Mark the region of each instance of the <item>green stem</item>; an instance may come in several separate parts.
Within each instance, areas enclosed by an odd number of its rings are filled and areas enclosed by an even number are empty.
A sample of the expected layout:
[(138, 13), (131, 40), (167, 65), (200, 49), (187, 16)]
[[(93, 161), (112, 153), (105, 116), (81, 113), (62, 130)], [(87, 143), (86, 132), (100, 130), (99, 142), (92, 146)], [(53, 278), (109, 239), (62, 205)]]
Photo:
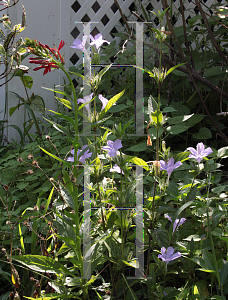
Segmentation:
[[(76, 251), (77, 257), (79, 261), (80, 267), (80, 272), (82, 277), (83, 275), (83, 259), (81, 249), (81, 240), (79, 237), (79, 216), (78, 195), (78, 188), (75, 184), (73, 187), (74, 190), (73, 199), (75, 207), (76, 223), (76, 237), (77, 235), (76, 244), (77, 248)], [(58, 63), (59, 66), (64, 73), (67, 77), (70, 83), (72, 90), (73, 94), (74, 108), (75, 120), (74, 124), (75, 134), (75, 147), (77, 147), (78, 141), (79, 132), (78, 131), (78, 112), (77, 99), (75, 89), (72, 81), (69, 75), (62, 64)], [(85, 299), (89, 299), (88, 291), (88, 287), (85, 287), (86, 279), (83, 278), (82, 281), (83, 298)], [(78, 161), (76, 153), (77, 149), (75, 149), (74, 161), (74, 165), (73, 176), (78, 179), (77, 173), (77, 169)]]
[(219, 286), (221, 293), (222, 298), (224, 297), (223, 292), (223, 285), (221, 284), (219, 271), (218, 269), (218, 265), (217, 263), (215, 250), (212, 236), (210, 224), (209, 213), (209, 197), (208, 199), (209, 194), (209, 190), (211, 178), (211, 173), (209, 173), (208, 179), (209, 177), (207, 196), (207, 214), (208, 232), (211, 244), (213, 257), (215, 269), (216, 269), (216, 273), (218, 281)]

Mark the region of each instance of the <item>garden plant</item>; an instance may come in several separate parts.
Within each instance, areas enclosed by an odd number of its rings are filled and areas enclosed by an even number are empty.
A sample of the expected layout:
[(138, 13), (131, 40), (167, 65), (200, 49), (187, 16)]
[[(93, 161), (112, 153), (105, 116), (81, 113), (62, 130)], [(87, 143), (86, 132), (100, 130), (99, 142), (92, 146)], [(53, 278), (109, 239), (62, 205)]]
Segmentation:
[[(222, 130), (226, 128), (227, 85), (226, 80), (226, 33), (228, 22), (222, 17), (227, 15), (227, 8), (220, 6), (213, 7), (214, 15), (209, 19), (215, 28), (213, 33), (206, 17), (209, 8), (202, 9), (202, 2), (195, 0), (200, 13), (182, 26), (174, 29), (172, 9), (162, 0), (164, 10), (156, 12), (143, 10), (146, 22), (153, 14), (157, 23), (156, 29), (148, 26), (148, 38), (152, 43), (145, 42), (145, 47), (153, 47), (156, 54), (153, 62), (149, 58), (144, 68), (137, 66), (132, 47), (128, 49), (125, 45), (135, 43), (136, 35), (131, 31), (118, 52), (115, 42), (104, 40), (101, 34), (84, 36), (82, 40), (76, 39), (71, 47), (82, 55), (86, 53), (86, 47), (91, 46), (93, 71), (90, 78), (84, 77), (83, 66), (66, 69), (63, 52), (65, 45), (64, 41), (52, 47), (34, 39), (26, 38), (16, 52), (17, 67), (11, 76), (18, 76), (24, 86), (26, 98), (17, 94), (20, 103), (9, 110), (10, 116), (24, 104), (31, 120), (24, 125), (24, 132), (20, 132), (21, 142), (5, 143), (0, 149), (0, 250), (0, 299), (125, 299), (226, 299), (228, 295), (228, 278), (227, 175), (225, 165), (228, 154), (228, 139)], [(32, 71), (43, 72), (43, 76), (56, 69), (61, 70), (65, 85), (48, 88), (58, 103), (58, 111), (45, 111), (45, 100), (31, 92), (33, 84)], [(137, 69), (144, 71), (145, 91), (145, 128), (143, 136), (134, 135), (136, 118), (134, 105), (135, 89), (132, 74)], [(135, 67), (125, 73), (120, 69), (113, 71), (114, 63), (120, 64), (128, 58)], [(75, 87), (74, 82), (75, 77), (91, 87), (91, 94), (84, 95), (82, 86)], [(21, 62), (29, 55), (29, 68), (21, 67)], [(43, 113), (44, 121), (36, 117), (36, 110)], [(127, 30), (131, 30), (126, 18), (122, 16)], [(29, 132), (34, 123), (36, 130), (35, 136)], [(212, 111), (218, 108), (222, 110), (213, 116)], [(215, 94), (221, 99), (216, 102), (212, 101)], [(9, 58), (2, 49), (1, 57)], [(98, 67), (103, 62), (107, 62), (105, 67)], [(182, 15), (184, 10), (183, 4), (180, 0)], [(214, 47), (212, 51), (209, 45), (212, 41)], [(203, 40), (198, 38), (199, 31)]]

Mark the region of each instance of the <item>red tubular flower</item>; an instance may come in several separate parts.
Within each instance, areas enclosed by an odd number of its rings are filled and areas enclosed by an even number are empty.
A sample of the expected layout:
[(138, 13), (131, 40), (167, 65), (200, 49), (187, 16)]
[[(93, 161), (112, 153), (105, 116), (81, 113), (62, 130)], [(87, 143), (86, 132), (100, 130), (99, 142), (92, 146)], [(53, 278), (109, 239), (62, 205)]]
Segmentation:
[(59, 66), (47, 59), (42, 59), (30, 58), (30, 63), (41, 64), (41, 65), (33, 69), (33, 71), (35, 71), (39, 70), (43, 68), (45, 69), (43, 75), (48, 74), (46, 73), (51, 72), (51, 68), (59, 68)]
[[(47, 53), (39, 56), (43, 57), (41, 56), (45, 56), (48, 58), (30, 58), (29, 62), (32, 63), (36, 64), (40, 64), (41, 65), (37, 67), (32, 70), (36, 71), (44, 68), (44, 72), (43, 75), (48, 74), (46, 73), (51, 72), (51, 68), (59, 68), (59, 66), (53, 61), (51, 61), (52, 59), (50, 54), (48, 54), (48, 50), (54, 55), (57, 60), (61, 59), (60, 60), (63, 65), (65, 62), (62, 56), (59, 51), (60, 51), (65, 44), (65, 42), (61, 40), (57, 50), (56, 48), (51, 48), (47, 45), (46, 44), (44, 45), (39, 42), (39, 46), (41, 46), (46, 52)], [(30, 51), (35, 50), (35, 49), (30, 48)]]
[(61, 40), (58, 48), (58, 53), (62, 64), (66, 63), (65, 62), (62, 56), (59, 51), (62, 49), (65, 44), (65, 42)]

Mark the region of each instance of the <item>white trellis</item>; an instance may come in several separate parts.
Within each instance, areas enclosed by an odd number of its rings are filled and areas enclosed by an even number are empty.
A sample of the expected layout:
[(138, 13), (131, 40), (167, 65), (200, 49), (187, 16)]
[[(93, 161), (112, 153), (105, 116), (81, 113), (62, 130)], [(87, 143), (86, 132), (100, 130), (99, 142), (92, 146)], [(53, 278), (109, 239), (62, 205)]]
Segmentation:
[[(64, 40), (66, 44), (62, 50), (65, 54), (66, 67), (82, 63), (82, 53), (69, 47), (75, 38), (81, 39), (83, 35), (83, 23), (91, 22), (91, 34), (101, 33), (105, 39), (111, 41), (115, 38), (113, 34), (114, 33), (123, 31), (121, 15), (114, 1), (112, 0), (57, 0), (41, 0), (37, 1), (33, 0), (22, 0), (27, 13), (27, 27), (22, 34), (23, 38), (27, 37), (36, 39), (51, 46), (55, 43), (57, 46), (60, 40)], [(42, 71), (34, 72), (31, 69), (30, 73), (34, 80), (34, 85), (31, 92), (39, 94), (44, 98), (47, 109), (55, 109), (55, 103), (54, 96), (51, 92), (41, 89), (41, 86), (53, 88), (53, 86), (62, 82), (62, 74), (57, 70), (42, 77)], [(135, 2), (131, 0), (117, 0), (123, 13), (129, 21), (136, 21), (136, 17), (130, 12), (134, 10), (141, 15), (140, 5), (142, 4), (148, 14), (151, 9), (156, 12), (162, 8), (161, 0), (136, 0)], [(1, 95), (0, 100), (0, 112), (4, 109), (5, 101), (5, 88), (9, 91), (13, 91), (25, 97), (23, 87), (20, 82), (19, 78), (15, 78), (5, 87), (0, 90)], [(12, 117), (7, 116), (8, 124), (15, 124), (22, 128), (23, 122), (27, 119), (22, 107), (14, 113)], [(9, 9), (9, 14), (14, 24), (20, 23), (21, 19), (22, 9), (20, 3)], [(185, 14), (185, 19), (193, 16), (198, 12), (192, 1), (184, 0)], [(179, 0), (173, 1), (173, 12), (176, 12), (176, 27), (182, 24), (181, 16), (177, 14), (179, 7)], [(15, 129), (9, 127), (5, 133), (10, 139), (15, 139), (19, 140), (20, 138)], [(7, 111), (12, 106), (16, 106), (19, 100), (8, 93)], [(208, 0), (202, 2), (209, 7), (213, 4), (220, 2), (225, 2), (225, 0)], [(27, 59), (23, 64), (29, 65)], [(168, 0), (169, 6), (172, 0)]]

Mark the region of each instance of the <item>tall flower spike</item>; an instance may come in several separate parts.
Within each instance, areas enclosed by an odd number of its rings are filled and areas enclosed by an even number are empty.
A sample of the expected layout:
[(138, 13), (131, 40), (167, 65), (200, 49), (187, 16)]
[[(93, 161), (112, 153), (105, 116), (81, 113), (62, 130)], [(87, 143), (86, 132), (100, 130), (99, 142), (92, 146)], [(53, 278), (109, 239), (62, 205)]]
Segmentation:
[(187, 150), (188, 150), (192, 153), (189, 156), (189, 158), (194, 158), (196, 159), (198, 163), (200, 163), (202, 159), (212, 153), (214, 152), (212, 150), (209, 146), (206, 150), (205, 147), (205, 146), (202, 142), (197, 144), (196, 149), (195, 149), (192, 147), (188, 147)]

